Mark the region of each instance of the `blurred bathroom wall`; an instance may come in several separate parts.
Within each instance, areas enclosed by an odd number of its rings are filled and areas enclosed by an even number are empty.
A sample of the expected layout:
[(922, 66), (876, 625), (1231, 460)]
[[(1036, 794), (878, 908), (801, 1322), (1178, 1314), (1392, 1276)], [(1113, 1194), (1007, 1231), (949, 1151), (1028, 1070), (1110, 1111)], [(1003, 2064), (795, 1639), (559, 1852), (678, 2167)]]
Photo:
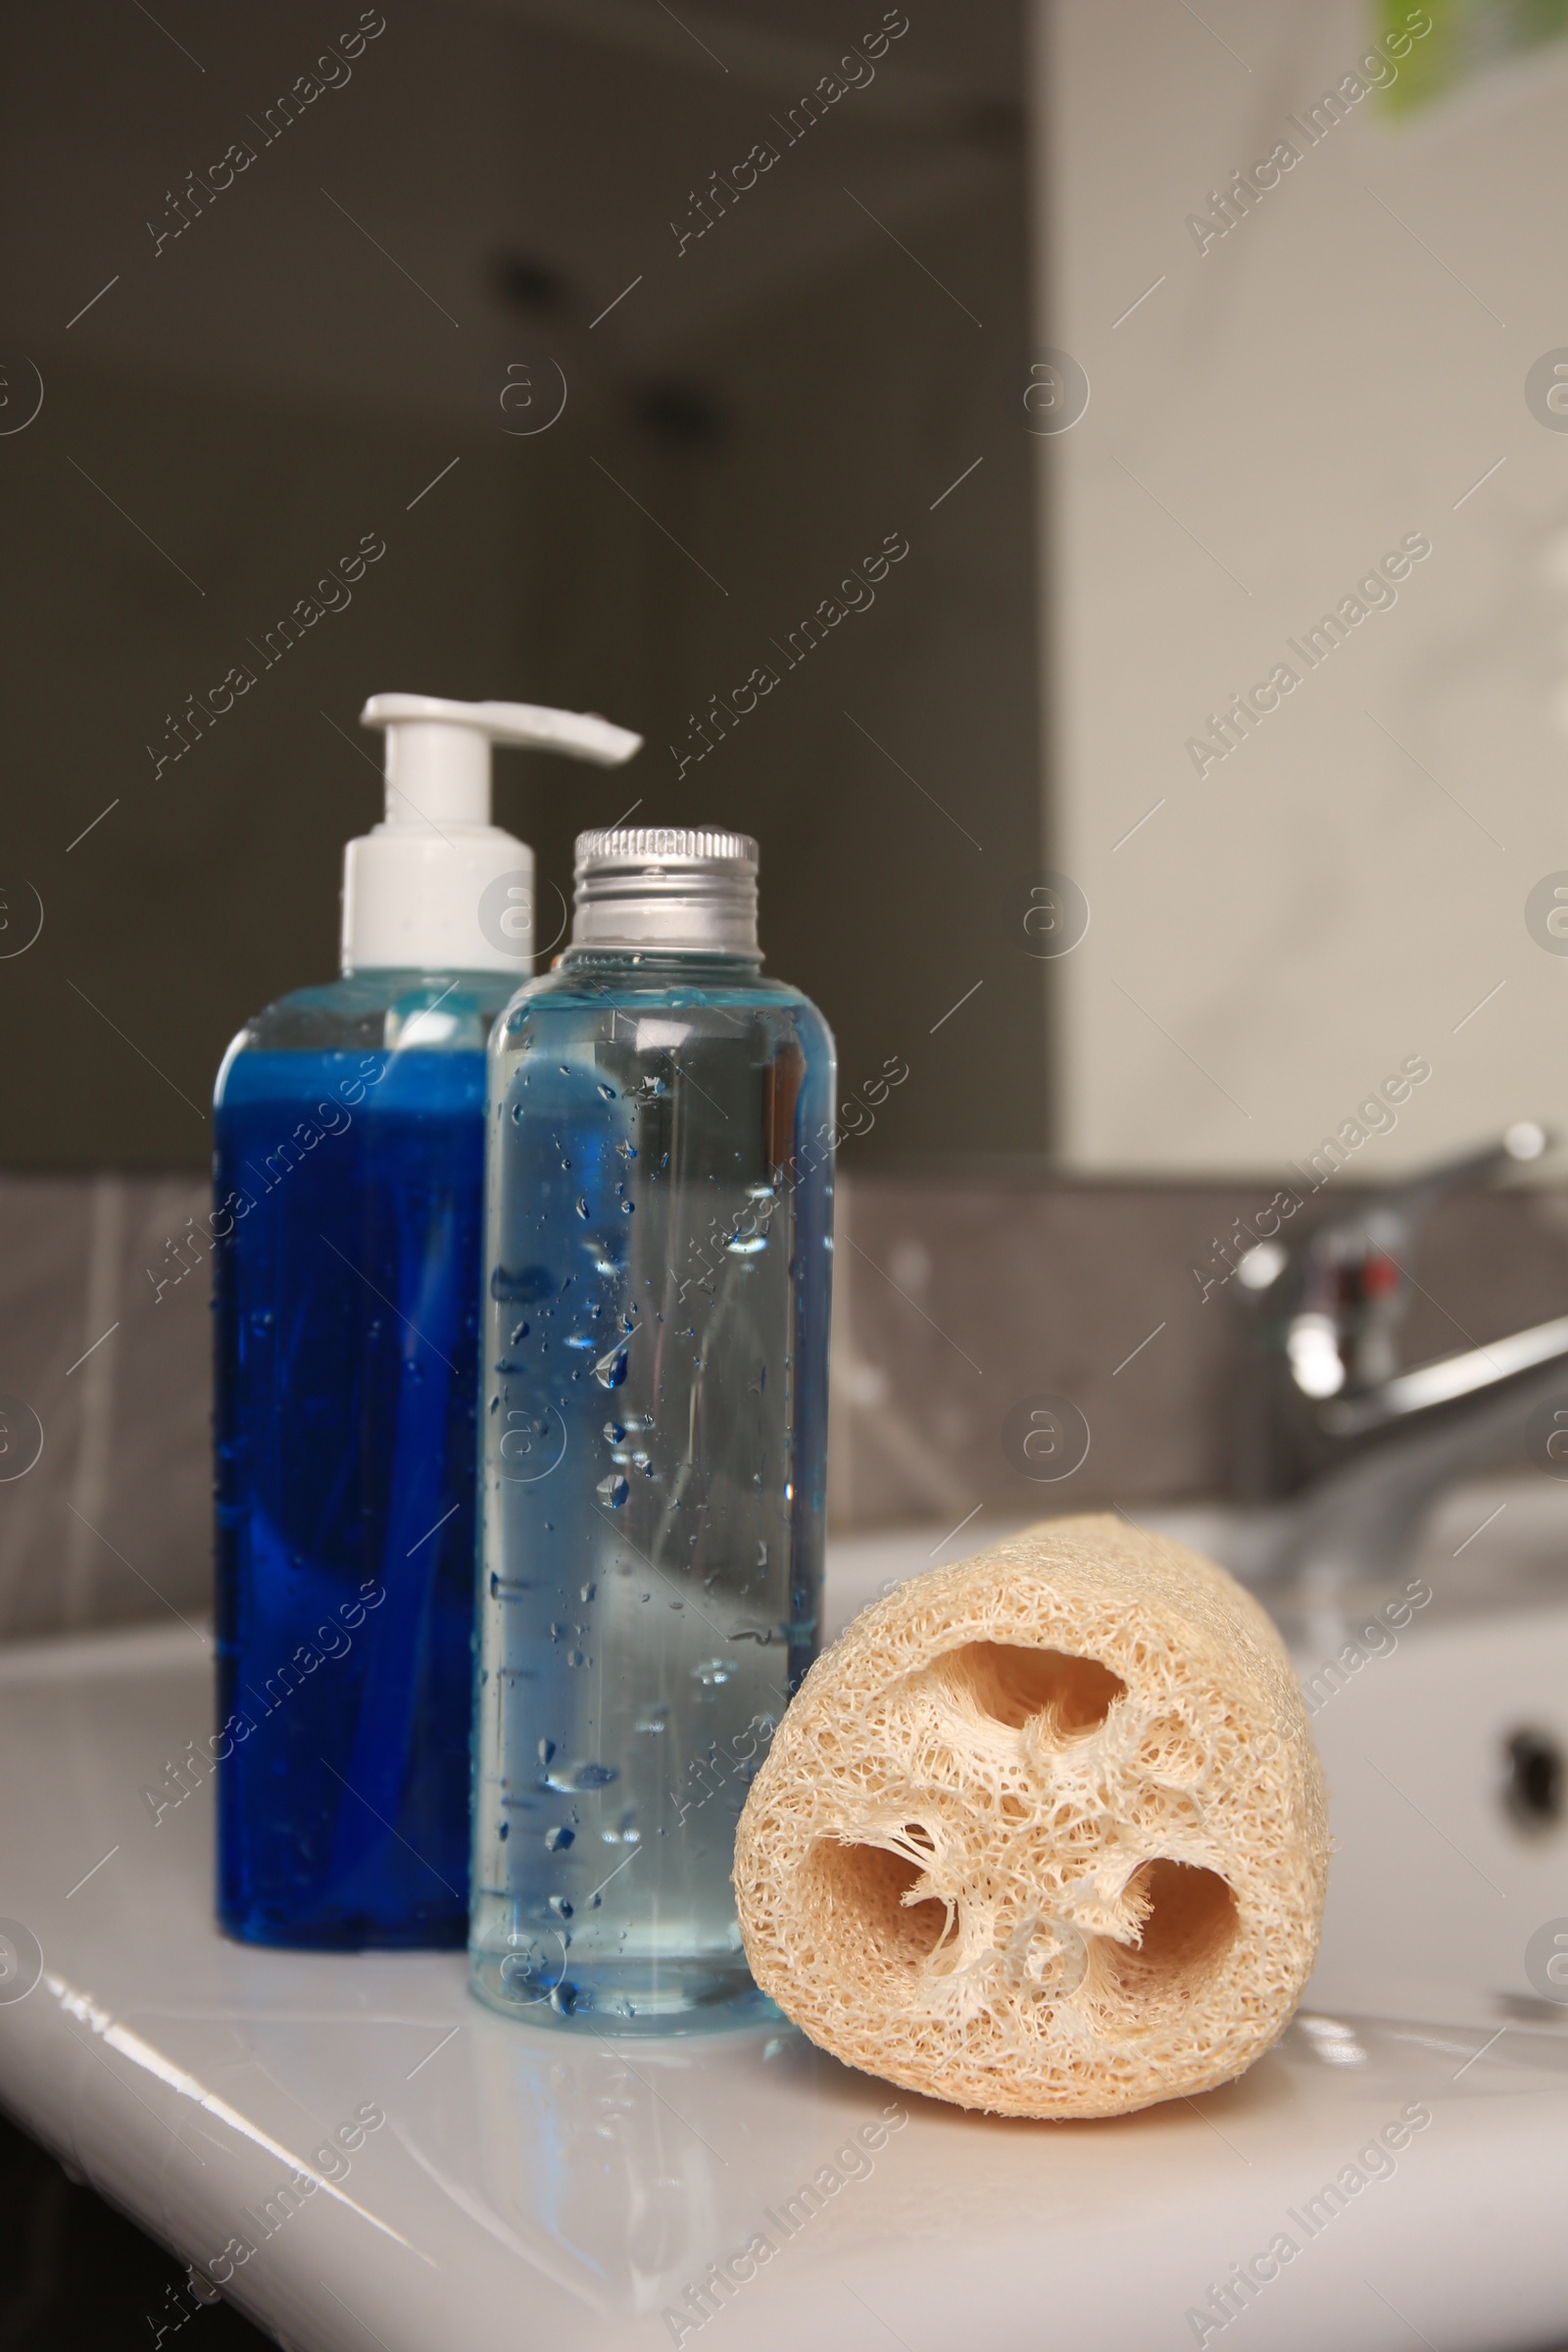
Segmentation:
[[(1546, 928), (1568, 861), (1568, 327), (1557, 243), (1568, 193), (1568, 51), (1558, 42), (1504, 54), (1532, 11), (1337, 0), (1206, 0), (1201, 10), (1134, 0), (1057, 0), (1038, 11), (1034, 81), (1043, 276), (1035, 341), (1069, 353), (1089, 378), (1088, 410), (1040, 443), (1053, 524), (1046, 564), (1056, 781), (1051, 858), (1086, 894), (1093, 918), (1052, 1000), (1062, 1160), (1076, 1170), (1268, 1171), (1347, 1130), (1356, 1176), (1369, 1181), (1526, 1116), (1568, 1121), (1568, 939)], [(1391, 1124), (1356, 1109), (1412, 1055), (1431, 1064)]]
[[(623, 813), (746, 825), (761, 837), (768, 958), (821, 1002), (837, 1029), (846, 1099), (893, 1058), (910, 1071), (847, 1140), (834, 1344), (832, 1518), (838, 1530), (1223, 1488), (1238, 1331), (1201, 1275), (1266, 1177), (1341, 1139), (1333, 1198), (1529, 1113), (1568, 1122), (1557, 1039), (1568, 844), (1559, 816), (1568, 672), (1568, 393), (1553, 229), (1567, 172), (1568, 52), (1453, 37), (1483, 0), (1446, 0), (1385, 89), (1344, 90), (1404, 5), (1061, 0), (910, 16), (864, 85), (796, 131), (798, 99), (844, 46), (828, 0), (668, 14), (634, 0), (505, 0), (397, 14), (284, 129), (272, 110), (323, 37), (299, 0), (257, 19), (102, 18), (13, 17), (1, 39), (14, 236), (5, 286), (0, 599), (14, 667), (0, 853), (0, 1634), (205, 1609), (209, 1578), (207, 1265), (196, 1244), (215, 1063), (246, 1013), (335, 964), (340, 845), (379, 815), (378, 745), (354, 724), (365, 694), (393, 685), (601, 708), (650, 739), (624, 780), (509, 752), (498, 760), (498, 817), (535, 844), (559, 918), (577, 827)], [(1454, 1203), (1435, 1221), (1405, 1340), (1410, 1360), (1568, 1309), (1568, 1224), (1550, 1193)], [(1095, 1435), (1071, 1493), (1035, 1486), (1006, 1451), (1007, 1415), (1041, 1392), (1072, 1394)], [(890, 536), (908, 549), (804, 660), (790, 636)], [(271, 633), (366, 538), (384, 548), (284, 654)], [(258, 684), (200, 732), (180, 715), (240, 659)], [(741, 724), (716, 713), (760, 659), (781, 683)], [(761, 136), (780, 160), (736, 201), (734, 166)], [(240, 136), (256, 160), (212, 201), (210, 166)], [(1293, 690), (1236, 706), (1286, 662)]]

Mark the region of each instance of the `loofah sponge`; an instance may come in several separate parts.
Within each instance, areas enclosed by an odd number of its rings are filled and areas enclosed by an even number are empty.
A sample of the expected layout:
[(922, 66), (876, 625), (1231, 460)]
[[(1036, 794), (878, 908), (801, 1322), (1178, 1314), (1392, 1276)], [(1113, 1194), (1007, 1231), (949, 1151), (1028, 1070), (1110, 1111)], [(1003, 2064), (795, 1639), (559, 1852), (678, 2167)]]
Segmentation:
[(1048, 1521), (980, 1557), (917, 1577), (863, 1612), (810, 1670), (756, 1777), (739, 1827), (733, 1875), (746, 1952), (757, 1981), (811, 2038), (846, 2062), (909, 2089), (995, 2113), (1045, 2118), (1105, 2117), (1215, 2086), (1241, 2074), (1283, 2032), (1313, 1964), (1329, 1855), (1325, 1790), (1300, 1693), (1281, 1640), (1261, 1607), (1223, 1571), (1193, 1552), (1105, 1516)]

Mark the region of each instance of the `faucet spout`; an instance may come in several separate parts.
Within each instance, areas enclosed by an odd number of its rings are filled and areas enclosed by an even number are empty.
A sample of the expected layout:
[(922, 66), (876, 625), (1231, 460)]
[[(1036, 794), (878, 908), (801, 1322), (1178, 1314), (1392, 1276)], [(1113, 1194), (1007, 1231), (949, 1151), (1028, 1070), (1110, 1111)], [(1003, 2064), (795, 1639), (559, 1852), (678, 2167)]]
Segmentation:
[(1355, 1437), (1410, 1420), (1438, 1407), (1514, 1381), (1520, 1374), (1541, 1367), (1568, 1363), (1568, 1318), (1556, 1318), (1475, 1348), (1444, 1357), (1394, 1377), (1355, 1396), (1328, 1401), (1319, 1411), (1319, 1423), (1330, 1437)]
[[(1255, 1569), (1260, 1578), (1334, 1585), (1365, 1583), (1394, 1574), (1403, 1565), (1432, 1503), (1443, 1491), (1468, 1476), (1521, 1462), (1527, 1422), (1539, 1405), (1554, 1397), (1561, 1403), (1563, 1430), (1568, 1434), (1568, 1317), (1514, 1337), (1524, 1343), (1549, 1331), (1561, 1335), (1551, 1354), (1495, 1376), (1486, 1385), (1423, 1405), (1376, 1425), (1389, 1434), (1328, 1472), (1276, 1518)], [(1488, 1351), (1495, 1355), (1513, 1343), (1502, 1342)]]
[(1561, 1404), (1563, 1472), (1568, 1476), (1568, 1314), (1408, 1369), (1397, 1366), (1394, 1341), (1410, 1280), (1405, 1264), (1413, 1230), (1428, 1207), (1447, 1193), (1494, 1181), (1514, 1162), (1539, 1156), (1549, 1141), (1542, 1128), (1521, 1122), (1497, 1146), (1443, 1166), (1311, 1233), (1266, 1281), (1249, 1285), (1254, 1336), (1266, 1351), (1263, 1380), (1250, 1376), (1253, 1445), (1250, 1483), (1256, 1499), (1275, 1501), (1254, 1572), (1263, 1577), (1356, 1583), (1393, 1571), (1404, 1560), (1427, 1509), (1442, 1490), (1470, 1473), (1523, 1461), (1528, 1417), (1550, 1398)]

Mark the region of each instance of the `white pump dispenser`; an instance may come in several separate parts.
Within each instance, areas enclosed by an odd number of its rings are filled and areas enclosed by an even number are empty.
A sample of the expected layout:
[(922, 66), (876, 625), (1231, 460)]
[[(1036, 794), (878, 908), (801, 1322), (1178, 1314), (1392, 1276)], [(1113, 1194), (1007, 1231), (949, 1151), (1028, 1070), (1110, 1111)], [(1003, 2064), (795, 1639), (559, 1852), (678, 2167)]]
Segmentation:
[(502, 702), (465, 703), (416, 695), (384, 694), (371, 697), (361, 713), (361, 725), (385, 729), (385, 820), (345, 847), (341, 961), (344, 972), (394, 967), (420, 971), (492, 970), (527, 977), (533, 959), (533, 858), (531, 850), (490, 822), (491, 744), (497, 741), (548, 749), (606, 766), (620, 764), (640, 749), (643, 738), (593, 715)]

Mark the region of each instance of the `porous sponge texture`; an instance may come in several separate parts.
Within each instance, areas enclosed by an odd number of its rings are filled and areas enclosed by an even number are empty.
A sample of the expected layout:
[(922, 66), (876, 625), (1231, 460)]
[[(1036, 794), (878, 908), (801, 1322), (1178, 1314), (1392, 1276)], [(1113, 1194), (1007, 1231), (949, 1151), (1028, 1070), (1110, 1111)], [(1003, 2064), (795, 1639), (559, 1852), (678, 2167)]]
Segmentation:
[(1241, 2074), (1284, 2031), (1314, 1961), (1330, 1853), (1325, 1789), (1303, 1704), (1284, 1644), (1262, 1608), (1221, 1569), (1183, 1546), (1098, 1515), (1047, 1522), (972, 1560), (917, 1577), (865, 1610), (810, 1669), (756, 1777), (739, 1827), (733, 1875), (746, 1952), (756, 1980), (811, 2038), (846, 2062), (908, 2089), (998, 2114), (1045, 2118), (1106, 2117), (1212, 2087)]

